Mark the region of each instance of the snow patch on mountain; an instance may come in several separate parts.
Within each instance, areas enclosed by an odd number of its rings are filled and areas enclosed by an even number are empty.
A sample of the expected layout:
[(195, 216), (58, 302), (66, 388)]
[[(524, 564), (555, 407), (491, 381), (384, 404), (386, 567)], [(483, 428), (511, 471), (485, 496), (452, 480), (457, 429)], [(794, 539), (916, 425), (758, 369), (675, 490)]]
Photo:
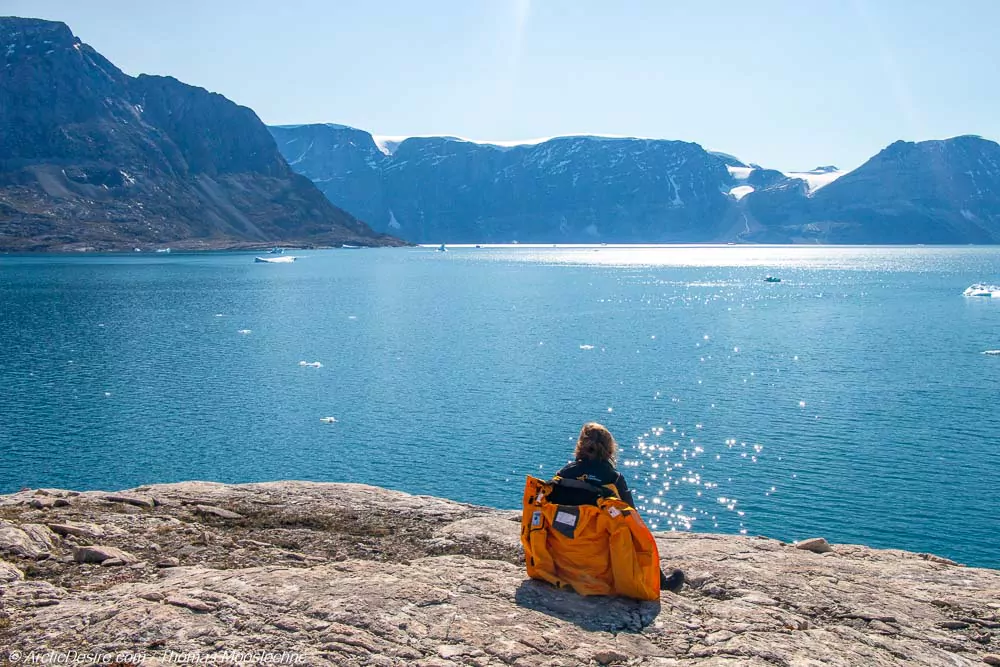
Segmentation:
[(740, 167), (727, 165), (727, 169), (733, 179), (739, 181), (744, 181), (748, 179), (753, 169), (752, 167)]
[(728, 194), (733, 197), (737, 200), (739, 200), (751, 193), (754, 192), (755, 188), (751, 186), (747, 185), (743, 185), (737, 186), (729, 190)]
[(372, 135), (372, 136), (377, 148), (385, 155), (392, 155), (401, 143), (411, 137), (403, 136)]
[(849, 172), (830, 166), (818, 167), (812, 170), (804, 172), (781, 172), (790, 178), (800, 179), (806, 182), (809, 194), (812, 194)]
[(389, 212), (390, 218), (388, 225), (388, 227), (394, 230), (398, 230), (401, 229), (401, 225), (396, 218), (393, 211), (390, 208)]
[(311, 140), (307, 148), (295, 159), (288, 162), (290, 166), (298, 164), (307, 156), (314, 146), (314, 142)]
[(678, 185), (673, 174), (668, 177), (674, 191), (674, 196), (671, 204), (676, 207), (683, 206), (684, 203), (680, 196), (679, 186)]

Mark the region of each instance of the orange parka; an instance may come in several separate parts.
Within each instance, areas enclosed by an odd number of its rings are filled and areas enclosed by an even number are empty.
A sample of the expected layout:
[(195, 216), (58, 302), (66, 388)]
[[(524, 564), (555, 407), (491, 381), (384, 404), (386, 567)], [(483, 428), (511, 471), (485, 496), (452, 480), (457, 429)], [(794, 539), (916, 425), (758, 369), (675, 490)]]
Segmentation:
[(613, 485), (606, 485), (606, 497), (599, 497), (596, 505), (559, 505), (548, 502), (547, 497), (556, 484), (567, 482), (556, 477), (550, 482), (528, 476), (525, 485), (521, 526), (521, 541), (524, 548), (528, 576), (562, 587), (570, 587), (581, 595), (620, 595), (641, 600), (659, 600), (660, 588), (659, 556), (656, 542), (636, 510), (618, 498)]

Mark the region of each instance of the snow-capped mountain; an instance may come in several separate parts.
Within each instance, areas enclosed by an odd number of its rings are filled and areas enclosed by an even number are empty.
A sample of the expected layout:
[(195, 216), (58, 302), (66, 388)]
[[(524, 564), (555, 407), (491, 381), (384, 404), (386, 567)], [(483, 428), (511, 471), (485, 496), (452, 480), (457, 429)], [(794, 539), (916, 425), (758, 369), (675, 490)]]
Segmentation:
[(454, 137), (381, 137), (339, 124), (270, 127), (280, 150), (295, 170), (313, 180), (331, 201), (370, 223), (375, 228), (415, 242), (678, 242), (723, 241), (894, 243), (1000, 242), (1000, 145), (974, 136), (919, 143), (897, 142), (851, 173), (827, 165), (803, 172), (784, 172), (747, 163), (730, 154), (706, 150), (694, 143), (625, 137), (569, 136), (521, 142), (480, 142)]

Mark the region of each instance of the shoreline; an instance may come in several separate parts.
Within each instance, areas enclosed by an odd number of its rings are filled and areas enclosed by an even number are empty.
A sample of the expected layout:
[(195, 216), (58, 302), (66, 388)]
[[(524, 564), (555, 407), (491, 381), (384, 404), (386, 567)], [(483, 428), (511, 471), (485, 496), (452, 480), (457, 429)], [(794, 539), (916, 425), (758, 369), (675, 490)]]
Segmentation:
[[(389, 237), (391, 241), (376, 243), (382, 239), (359, 238), (327, 243), (284, 241), (268, 243), (263, 242), (230, 241), (208, 242), (189, 240), (151, 244), (147, 242), (109, 247), (98, 247), (77, 243), (38, 247), (0, 247), (0, 255), (34, 256), (39, 255), (110, 255), (155, 254), (158, 248), (168, 248), (179, 253), (263, 251), (278, 247), (288, 250), (317, 250), (340, 249), (345, 245), (368, 249), (379, 248), (410, 248), (437, 249), (442, 243), (413, 242)], [(708, 241), (704, 242), (634, 242), (630, 243), (602, 242), (577, 243), (573, 242), (527, 242), (523, 243), (469, 242), (443, 243), (449, 249), (582, 249), (603, 248), (607, 250), (689, 248), (712, 249), (856, 249), (860, 248), (879, 249), (923, 248), (928, 249), (973, 248), (996, 249), (1000, 244), (937, 244), (915, 243), (881, 244), (771, 243)], [(141, 247), (141, 253), (135, 253), (135, 247)]]
[(415, 244), (396, 239), (379, 243), (383, 239), (361, 238), (350, 238), (332, 243), (298, 242), (294, 241), (260, 242), (229, 241), (207, 242), (188, 240), (172, 242), (167, 241), (153, 244), (146, 242), (108, 246), (91, 246), (80, 243), (36, 247), (0, 248), (0, 255), (36, 256), (41, 255), (108, 255), (157, 254), (157, 250), (169, 248), (171, 252), (188, 254), (218, 252), (252, 252), (265, 251), (275, 247), (291, 250), (311, 250), (340, 249), (344, 244), (362, 248), (415, 247)]
[(519, 541), (519, 510), (500, 510), (358, 484), (285, 481), (235, 485), (197, 482), (143, 486), (121, 492), (38, 489), (0, 495), (0, 644), (18, 650), (143, 650), (153, 656), (142, 664), (168, 664), (155, 656), (162, 651), (213, 653), (254, 648), (299, 653), (309, 665), (497, 665), (618, 664), (650, 666), (807, 664), (808, 660), (842, 664), (985, 664), (1000, 652), (1000, 571), (960, 566), (934, 556), (836, 543), (820, 554), (767, 538), (701, 533), (656, 533), (663, 567), (685, 569), (690, 583), (679, 595), (664, 593), (659, 602), (642, 603), (618, 598), (585, 598), (526, 579)]

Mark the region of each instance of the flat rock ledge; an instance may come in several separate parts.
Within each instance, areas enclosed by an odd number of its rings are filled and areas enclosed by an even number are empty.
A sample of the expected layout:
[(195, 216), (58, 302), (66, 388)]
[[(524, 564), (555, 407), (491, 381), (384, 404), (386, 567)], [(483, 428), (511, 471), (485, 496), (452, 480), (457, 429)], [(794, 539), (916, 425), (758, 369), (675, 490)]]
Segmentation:
[[(448, 667), (616, 665), (647, 666), (1000, 665), (1000, 571), (963, 567), (929, 555), (838, 544), (820, 554), (770, 539), (727, 535), (658, 533), (663, 566), (684, 568), (691, 583), (678, 595), (664, 593), (658, 603), (581, 596), (526, 579), (518, 537), (518, 514), (362, 485), (285, 482), (239, 485), (191, 482), (143, 487), (116, 493), (38, 489), (0, 496), (0, 667), (32, 652), (134, 653), (144, 665), (178, 664), (177, 654), (203, 659), (248, 651), (267, 651), (297, 656), (299, 665)], [(141, 663), (127, 656), (112, 663), (120, 667)]]

